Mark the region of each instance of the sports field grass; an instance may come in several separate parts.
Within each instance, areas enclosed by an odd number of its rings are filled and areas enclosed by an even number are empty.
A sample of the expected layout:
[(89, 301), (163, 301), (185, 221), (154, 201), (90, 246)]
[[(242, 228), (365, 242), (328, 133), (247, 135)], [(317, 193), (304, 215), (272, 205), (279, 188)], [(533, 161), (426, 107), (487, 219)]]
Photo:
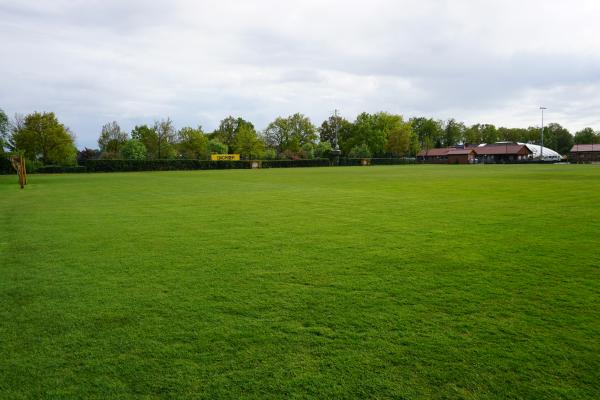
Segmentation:
[(554, 165), (524, 166), (416, 166), (325, 168), (30, 176), (30, 186), (20, 191), (14, 176), (0, 176), (0, 399), (60, 398), (207, 398), (467, 398), (588, 399), (600, 397), (600, 166)]

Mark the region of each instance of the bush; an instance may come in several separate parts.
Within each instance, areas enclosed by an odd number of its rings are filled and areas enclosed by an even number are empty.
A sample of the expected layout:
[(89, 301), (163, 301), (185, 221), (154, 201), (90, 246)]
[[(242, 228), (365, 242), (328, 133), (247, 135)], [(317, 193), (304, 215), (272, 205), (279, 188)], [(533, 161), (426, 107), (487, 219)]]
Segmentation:
[(248, 161), (217, 161), (176, 159), (161, 160), (87, 160), (81, 164), (86, 167), (88, 172), (116, 172), (139, 171), (157, 171), (180, 170), (196, 170), (219, 169), (240, 169), (251, 168), (251, 163)]
[(299, 159), (301, 160), (266, 160), (262, 161), (262, 168), (280, 168), (303, 167), (326, 167), (331, 165), (329, 159), (315, 159), (305, 160)]
[[(369, 158), (369, 165), (397, 165), (412, 164), (416, 163), (416, 158)], [(361, 161), (365, 158), (340, 158), (339, 166), (358, 166), (363, 165)]]
[(361, 144), (363, 145), (353, 147), (348, 154), (349, 158), (365, 159), (370, 158), (371, 158), (371, 152), (369, 148), (366, 144)]
[(71, 166), (49, 165), (41, 166), (31, 171), (37, 173), (80, 173), (87, 172), (86, 166)]
[(3, 156), (0, 156), (0, 174), (11, 174), (15, 172), (13, 168), (9, 159)]

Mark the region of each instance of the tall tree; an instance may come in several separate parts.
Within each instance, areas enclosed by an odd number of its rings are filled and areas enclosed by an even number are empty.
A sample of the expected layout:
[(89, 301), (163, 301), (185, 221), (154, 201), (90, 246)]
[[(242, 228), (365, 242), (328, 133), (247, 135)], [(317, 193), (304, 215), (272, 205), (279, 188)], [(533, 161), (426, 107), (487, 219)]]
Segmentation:
[(591, 127), (587, 127), (575, 133), (574, 142), (576, 144), (593, 144), (600, 143), (599, 136)]
[(115, 120), (102, 126), (101, 134), (98, 140), (98, 144), (102, 152), (105, 153), (105, 157), (118, 157), (123, 146), (128, 141), (128, 134), (122, 131), (119, 125)]
[(181, 157), (188, 159), (204, 159), (208, 158), (209, 150), (207, 137), (203, 132), (201, 126), (196, 129), (189, 127), (184, 127), (179, 130), (178, 135), (178, 152)]
[(139, 141), (145, 145), (147, 152), (147, 158), (152, 159), (156, 159), (159, 157), (158, 150), (158, 137), (156, 131), (152, 128), (146, 125), (138, 125), (133, 128), (131, 132), (131, 138)]
[(268, 125), (264, 132), (265, 141), (267, 145), (276, 149), (278, 153), (282, 153), (286, 150), (290, 151), (294, 153), (298, 153), (303, 145), (307, 143), (314, 143), (317, 138), (316, 129), (309, 119), (300, 112), (286, 118), (279, 117)]
[(4, 153), (6, 147), (8, 147), (9, 124), (9, 120), (7, 116), (4, 111), (0, 108), (0, 155)]
[(459, 143), (464, 142), (465, 138), (465, 134), (466, 128), (464, 123), (456, 121), (453, 117), (446, 122), (444, 129), (443, 141), (442, 145), (446, 147), (454, 146)]
[(241, 129), (247, 129), (254, 130), (254, 126), (251, 122), (247, 121), (240, 117), (236, 118), (229, 116), (220, 122), (219, 127), (215, 130), (211, 136), (211, 138), (216, 139), (223, 143), (227, 145), (231, 148), (234, 144), (237, 136)]
[(426, 150), (435, 147), (441, 147), (442, 145), (443, 130), (441, 121), (435, 120), (431, 118), (420, 117), (410, 118), (411, 125), (421, 148)]
[(560, 154), (567, 154), (572, 147), (573, 143), (573, 137), (568, 130), (563, 127), (557, 123), (550, 123), (544, 130), (544, 146), (552, 149), (556, 151)]
[(171, 158), (175, 156), (176, 132), (173, 121), (169, 118), (158, 121), (155, 121), (154, 127), (157, 137), (157, 153), (158, 159)]
[(333, 115), (323, 122), (318, 129), (319, 134), (321, 143), (328, 142), (331, 146), (332, 149), (335, 149), (336, 141), (336, 135), (338, 137), (347, 136), (347, 133), (351, 131), (352, 125), (349, 121), (344, 118), (340, 116)]
[(41, 161), (45, 164), (71, 164), (75, 162), (76, 154), (76, 149), (74, 145), (74, 137), (67, 127), (59, 122), (54, 113), (50, 112), (39, 113), (35, 112), (26, 116), (15, 125), (12, 135), (11, 141), (15, 149), (24, 151), (26, 157), (32, 160), (37, 160)]
[(415, 150), (410, 148), (416, 141), (416, 137), (412, 129), (410, 122), (406, 122), (399, 120), (395, 127), (391, 129), (387, 136), (387, 142), (385, 146), (386, 152), (396, 156), (405, 156)]
[(483, 143), (488, 143), (488, 144), (497, 142), (498, 140), (497, 130), (495, 126), (491, 124), (484, 124), (480, 126)]
[(238, 130), (233, 145), (233, 152), (238, 153), (245, 159), (258, 159), (262, 158), (265, 146), (263, 141), (258, 137), (256, 132), (251, 125), (242, 125)]

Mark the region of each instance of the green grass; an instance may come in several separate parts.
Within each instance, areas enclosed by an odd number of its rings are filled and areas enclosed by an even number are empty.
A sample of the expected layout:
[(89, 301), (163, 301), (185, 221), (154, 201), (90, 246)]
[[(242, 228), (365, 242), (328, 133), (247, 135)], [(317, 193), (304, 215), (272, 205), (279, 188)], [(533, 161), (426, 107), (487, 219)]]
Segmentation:
[(0, 176), (0, 399), (209, 398), (465, 398), (592, 399), (600, 396), (600, 167), (575, 165), (487, 166), (411, 166), (62, 175), (31, 175), (28, 188), (20, 191), (14, 176)]

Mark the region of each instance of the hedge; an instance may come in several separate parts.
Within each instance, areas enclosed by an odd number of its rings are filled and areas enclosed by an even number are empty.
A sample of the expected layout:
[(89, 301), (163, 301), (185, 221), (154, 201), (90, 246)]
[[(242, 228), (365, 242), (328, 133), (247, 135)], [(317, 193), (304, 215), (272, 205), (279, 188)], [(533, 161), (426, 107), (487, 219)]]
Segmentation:
[[(89, 172), (116, 172), (139, 171), (157, 171), (180, 170), (199, 170), (222, 169), (250, 169), (255, 161), (250, 160), (234, 161), (214, 161), (178, 159), (180, 160), (86, 160), (79, 163)], [(312, 160), (268, 160), (258, 161), (262, 168), (310, 167), (329, 166), (330, 164), (329, 159), (316, 159)]]
[(33, 172), (36, 173), (80, 173), (87, 172), (86, 166), (69, 166), (51, 165), (47, 165), (36, 168)]
[(11, 164), (10, 160), (7, 158), (0, 156), (0, 174), (11, 174), (16, 173)]
[(365, 158), (367, 159), (359, 158), (340, 158), (339, 165), (342, 166), (359, 166), (364, 165), (362, 160), (367, 160), (368, 165), (399, 165), (412, 164), (416, 163), (416, 158)]

